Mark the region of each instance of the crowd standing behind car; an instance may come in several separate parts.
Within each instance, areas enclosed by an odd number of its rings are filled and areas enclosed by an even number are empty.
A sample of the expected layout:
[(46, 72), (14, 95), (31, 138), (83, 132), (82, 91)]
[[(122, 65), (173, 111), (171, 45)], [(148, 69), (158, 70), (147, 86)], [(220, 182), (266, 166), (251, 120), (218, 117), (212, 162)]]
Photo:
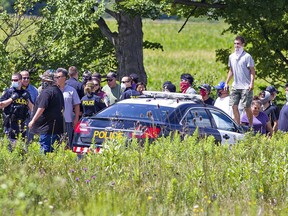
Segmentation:
[[(84, 117), (91, 116), (121, 100), (132, 98), (140, 97), (146, 89), (146, 84), (140, 81), (138, 75), (134, 73), (119, 78), (115, 72), (110, 72), (103, 78), (99, 72), (92, 73), (87, 70), (82, 73), (82, 82), (78, 81), (79, 75), (79, 71), (75, 66), (71, 66), (68, 73), (65, 68), (58, 68), (55, 73), (52, 69), (46, 71), (40, 76), (41, 80), (41, 86), (37, 90), (30, 82), (29, 71), (24, 71), (12, 75), (11, 83), (11, 87), (5, 90), (0, 99), (0, 108), (3, 109), (3, 123), (4, 131), (12, 144), (20, 134), (25, 138), (27, 134), (25, 127), (25, 121), (32, 134), (40, 134), (39, 142), (41, 146), (41, 150), (45, 153), (53, 151), (52, 145), (56, 141), (60, 141), (60, 135), (66, 132), (68, 136), (68, 147), (73, 149), (72, 142), (74, 129), (82, 115)], [(274, 86), (268, 86), (265, 91), (260, 92), (259, 97), (253, 98), (254, 81), (255, 77), (254, 61), (250, 54), (246, 53), (244, 50), (245, 41), (243, 37), (237, 36), (234, 41), (234, 47), (235, 51), (229, 57), (229, 70), (226, 82), (221, 81), (215, 88), (218, 97), (215, 102), (211, 95), (212, 89), (210, 85), (206, 83), (198, 86), (199, 93), (202, 101), (205, 106), (214, 106), (221, 109), (235, 120), (238, 124), (242, 123), (254, 129), (254, 131), (263, 134), (271, 135), (278, 130), (288, 132), (288, 102), (279, 110), (274, 101), (277, 95), (278, 91)], [(179, 85), (181, 93), (190, 94), (197, 94), (197, 92), (193, 87), (194, 79), (192, 75), (188, 73), (184, 73), (180, 75), (180, 81)], [(165, 81), (162, 86), (162, 91), (167, 92), (177, 92), (176, 87), (171, 81)], [(286, 100), (288, 101), (288, 82), (285, 86)], [(230, 89), (228, 83), (234, 76), (234, 81)], [(101, 82), (107, 83), (102, 89)], [(28, 141), (33, 138), (33, 135), (28, 136)]]

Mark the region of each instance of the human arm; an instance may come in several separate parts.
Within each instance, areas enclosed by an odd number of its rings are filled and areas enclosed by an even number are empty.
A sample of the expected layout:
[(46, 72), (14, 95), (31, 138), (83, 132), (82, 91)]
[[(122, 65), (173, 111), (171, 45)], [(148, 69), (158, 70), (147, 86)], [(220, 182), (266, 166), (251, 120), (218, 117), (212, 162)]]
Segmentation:
[(230, 85), (228, 85), (233, 76), (233, 73), (231, 68), (230, 67), (227, 75), (227, 78), (225, 83), (224, 90), (228, 90), (228, 86)]
[[(20, 96), (17, 92), (15, 92), (10, 96), (5, 97), (9, 99), (5, 99), (7, 100), (4, 99), (3, 101), (0, 102), (0, 108), (4, 108), (10, 105), (13, 101), (17, 100)], [(2, 100), (2, 97), (1, 98)]]
[(254, 88), (255, 73), (255, 68), (253, 67), (248, 68), (250, 69), (250, 73), (251, 81), (249, 87), (249, 91), (253, 90)]
[(273, 132), (272, 125), (271, 127), (271, 123), (269, 120), (266, 124), (266, 131), (268, 132), (268, 136), (272, 136)]
[(35, 114), (30, 122), (29, 121), (28, 127), (31, 129), (32, 128), (34, 124), (43, 113), (45, 110), (45, 108), (38, 108)]
[(73, 123), (73, 126), (74, 128), (77, 124), (79, 120), (80, 112), (80, 104), (76, 104), (75, 106), (74, 104), (74, 111), (75, 115)]

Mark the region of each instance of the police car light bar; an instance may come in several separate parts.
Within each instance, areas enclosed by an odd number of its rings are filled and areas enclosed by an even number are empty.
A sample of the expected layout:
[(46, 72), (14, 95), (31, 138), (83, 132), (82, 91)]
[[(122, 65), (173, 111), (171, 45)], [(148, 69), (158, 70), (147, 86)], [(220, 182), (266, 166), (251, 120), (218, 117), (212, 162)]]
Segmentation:
[(150, 97), (159, 98), (176, 99), (183, 99), (197, 101), (201, 101), (201, 96), (197, 94), (190, 94), (178, 93), (170, 92), (152, 91), (142, 91), (143, 95)]

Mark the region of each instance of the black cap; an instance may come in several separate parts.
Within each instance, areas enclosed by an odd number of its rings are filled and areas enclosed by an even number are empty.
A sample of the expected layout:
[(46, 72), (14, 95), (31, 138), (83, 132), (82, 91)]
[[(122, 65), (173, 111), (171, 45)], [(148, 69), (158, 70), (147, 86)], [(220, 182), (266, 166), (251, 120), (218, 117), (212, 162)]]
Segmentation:
[(211, 92), (211, 86), (208, 84), (203, 84), (199, 86), (199, 89), (203, 89), (208, 91)]
[(266, 88), (266, 92), (267, 91), (271, 93), (275, 93), (273, 92), (279, 93), (279, 91), (273, 86), (269, 86)]
[(176, 86), (174, 84), (170, 83), (166, 84), (164, 87), (163, 85), (163, 89), (164, 91), (167, 90), (170, 92), (176, 92)]
[(109, 72), (106, 76), (106, 78), (116, 78), (117, 76), (117, 74), (113, 72)]

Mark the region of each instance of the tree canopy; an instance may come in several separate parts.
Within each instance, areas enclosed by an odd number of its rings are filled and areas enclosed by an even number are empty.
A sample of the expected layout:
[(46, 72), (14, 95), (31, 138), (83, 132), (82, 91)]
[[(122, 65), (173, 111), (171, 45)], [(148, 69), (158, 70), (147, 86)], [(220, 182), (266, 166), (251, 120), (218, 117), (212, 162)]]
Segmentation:
[[(0, 63), (1, 71), (5, 71), (26, 69), (32, 72), (58, 67), (59, 65), (67, 67), (71, 64), (83, 69), (88, 69), (105, 73), (111, 70), (115, 70), (121, 75), (128, 73), (138, 73), (142, 80), (146, 80), (146, 74), (143, 62), (143, 48), (164, 48), (157, 42), (143, 41), (142, 18), (156, 19), (165, 14), (169, 16), (176, 15), (187, 19), (195, 17), (204, 16), (208, 19), (222, 19), (230, 26), (222, 33), (231, 32), (236, 35), (243, 35), (246, 39), (246, 49), (253, 57), (256, 63), (257, 76), (277, 85), (287, 80), (287, 53), (288, 43), (287, 36), (288, 18), (287, 14), (288, 0), (277, 0), (273, 1), (263, 0), (248, 1), (222, 0), (136, 0), (127, 0), (103, 1), (87, 0), (83, 1), (73, 0), (68, 1), (50, 0), (45, 1), (37, 0), (30, 1), (29, 0), (14, 1), (14, 15), (10, 14), (2, 7), (0, 15), (1, 29), (5, 36), (0, 41)], [(217, 52), (217, 60), (227, 65), (228, 55), (232, 46), (233, 39), (231, 39), (231, 47), (225, 47)], [(41, 16), (26, 16), (34, 13), (35, 6), (39, 7), (39, 3), (47, 2), (41, 11)], [(106, 23), (107, 16), (116, 20), (117, 30), (113, 31)], [(20, 40), (18, 36), (28, 32), (29, 37)], [(11, 46), (11, 41), (16, 42), (18, 46)]]

